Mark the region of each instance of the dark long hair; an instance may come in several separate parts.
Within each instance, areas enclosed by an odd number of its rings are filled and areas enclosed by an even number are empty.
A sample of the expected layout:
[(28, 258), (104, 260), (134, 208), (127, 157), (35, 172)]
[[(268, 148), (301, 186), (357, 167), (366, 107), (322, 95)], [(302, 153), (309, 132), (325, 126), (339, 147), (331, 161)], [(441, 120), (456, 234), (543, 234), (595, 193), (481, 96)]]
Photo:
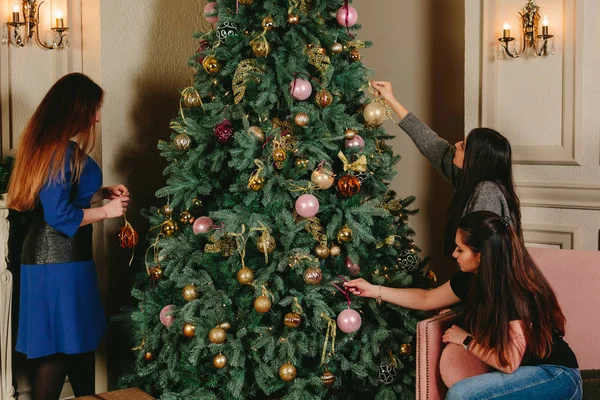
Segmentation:
[(522, 231), (520, 205), (514, 186), (512, 168), (512, 151), (509, 141), (497, 131), (487, 128), (475, 128), (467, 135), (463, 167), (459, 176), (455, 192), (448, 209), (448, 219), (445, 231), (445, 249), (447, 254), (451, 253), (454, 248), (454, 238), (458, 224), (470, 199), (479, 183), (486, 181), (494, 182), (498, 185), (506, 199), (512, 223), (516, 230), (518, 236), (522, 238)]
[(85, 159), (85, 153), (89, 153), (93, 148), (95, 140), (95, 120), (96, 114), (101, 105), (104, 91), (88, 77), (80, 73), (72, 73), (64, 76), (55, 83), (38, 106), (21, 136), (14, 167), (9, 183), (7, 201), (8, 207), (20, 211), (27, 211), (35, 206), (39, 191), (47, 181), (64, 179), (65, 171), (65, 160), (70, 139), (74, 139), (78, 145), (71, 161), (72, 181), (79, 180)]
[(553, 330), (563, 337), (565, 330), (565, 319), (552, 288), (529, 254), (522, 241), (511, 226), (494, 213), (487, 211), (477, 211), (464, 216), (459, 223), (459, 233), (464, 243), (474, 252), (480, 254), (480, 262), (475, 281), (465, 299), (466, 315), (466, 327), (472, 334), (475, 340), (486, 348), (497, 350), (500, 366), (507, 366), (510, 340), (509, 323), (515, 312), (523, 322), (524, 334), (527, 345), (527, 354), (542, 360), (549, 356), (553, 340)]

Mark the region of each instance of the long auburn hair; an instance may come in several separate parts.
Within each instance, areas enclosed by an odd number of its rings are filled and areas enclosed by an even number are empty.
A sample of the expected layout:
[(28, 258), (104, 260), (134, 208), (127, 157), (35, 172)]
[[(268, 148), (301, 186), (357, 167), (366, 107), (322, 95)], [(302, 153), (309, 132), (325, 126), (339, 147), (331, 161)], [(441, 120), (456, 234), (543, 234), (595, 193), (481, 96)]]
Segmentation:
[(522, 230), (520, 204), (514, 185), (512, 167), (512, 150), (509, 141), (497, 131), (487, 128), (475, 128), (467, 135), (463, 167), (459, 176), (455, 192), (448, 209), (448, 219), (445, 229), (445, 249), (447, 254), (451, 253), (454, 248), (454, 236), (460, 220), (478, 184), (485, 181), (491, 181), (498, 185), (506, 199), (512, 223), (516, 230), (518, 236), (522, 238)]
[(480, 254), (480, 263), (475, 279), (465, 299), (466, 317), (466, 328), (470, 331), (477, 342), (486, 348), (497, 350), (500, 366), (508, 366), (509, 344), (510, 340), (509, 325), (512, 313), (516, 312), (523, 322), (524, 334), (527, 346), (526, 355), (542, 359), (550, 355), (553, 339), (553, 331), (564, 337), (566, 322), (553, 289), (533, 260), (513, 227), (503, 222), (499, 216), (489, 211), (477, 211), (467, 215), (460, 220), (458, 231), (464, 243), (474, 252)]
[(85, 75), (78, 73), (72, 73), (62, 77), (52, 86), (39, 105), (29, 121), (21, 136), (14, 166), (8, 186), (7, 207), (20, 211), (31, 210), (35, 206), (39, 192), (46, 183), (52, 181), (60, 181), (65, 179), (65, 167), (68, 145), (72, 138), (77, 144), (73, 157), (69, 160), (72, 173), (71, 181), (75, 183), (80, 177), (86, 154), (92, 151), (95, 140), (95, 116), (102, 103), (104, 93), (102, 88)]

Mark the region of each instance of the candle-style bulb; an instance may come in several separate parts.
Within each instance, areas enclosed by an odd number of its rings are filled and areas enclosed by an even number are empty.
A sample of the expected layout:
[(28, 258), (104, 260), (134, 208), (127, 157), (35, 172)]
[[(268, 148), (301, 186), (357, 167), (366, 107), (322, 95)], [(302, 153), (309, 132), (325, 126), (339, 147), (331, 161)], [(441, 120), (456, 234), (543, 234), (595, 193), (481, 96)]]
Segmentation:
[(56, 13), (56, 18), (63, 18), (63, 12), (61, 10), (57, 10)]
[(547, 15), (544, 15), (542, 22), (542, 26), (547, 27), (548, 25), (548, 20)]
[(20, 8), (18, 4), (14, 4), (13, 7), (13, 13), (16, 12), (18, 13), (20, 11), (19, 8)]
[(505, 22), (503, 26), (503, 30), (510, 30), (510, 24), (509, 26), (508, 22)]

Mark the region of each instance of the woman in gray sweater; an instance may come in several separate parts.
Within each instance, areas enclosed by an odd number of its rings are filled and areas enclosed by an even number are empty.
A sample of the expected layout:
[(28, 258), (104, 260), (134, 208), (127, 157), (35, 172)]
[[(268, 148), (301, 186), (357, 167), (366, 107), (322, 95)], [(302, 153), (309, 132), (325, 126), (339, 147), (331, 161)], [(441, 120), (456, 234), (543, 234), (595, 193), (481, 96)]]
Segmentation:
[(448, 218), (445, 230), (445, 243), (446, 251), (449, 255), (455, 247), (454, 238), (458, 223), (462, 216), (474, 211), (487, 210), (509, 218), (518, 235), (522, 238), (521, 216), (518, 197), (515, 192), (512, 173), (512, 153), (509, 141), (496, 131), (486, 128), (474, 128), (464, 140), (452, 145), (440, 137), (414, 115), (405, 109), (394, 97), (390, 82), (375, 81), (370, 83), (400, 118), (399, 126), (407, 133), (420, 151), (443, 177), (453, 185), (454, 193), (448, 211)]

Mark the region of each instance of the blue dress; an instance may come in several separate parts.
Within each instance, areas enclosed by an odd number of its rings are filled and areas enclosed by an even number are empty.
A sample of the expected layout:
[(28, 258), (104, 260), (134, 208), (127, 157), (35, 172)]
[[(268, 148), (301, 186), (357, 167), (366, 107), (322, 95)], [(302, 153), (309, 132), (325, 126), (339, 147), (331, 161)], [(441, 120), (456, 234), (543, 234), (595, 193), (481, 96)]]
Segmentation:
[(91, 197), (101, 188), (102, 174), (97, 162), (87, 156), (79, 181), (71, 185), (70, 160), (73, 156), (76, 144), (70, 143), (67, 153), (65, 169), (65, 180), (61, 182), (49, 182), (40, 190), (38, 205), (29, 213), (27, 234), (24, 241), (21, 265), (20, 307), (16, 350), (27, 355), (27, 358), (37, 358), (57, 353), (76, 354), (95, 350), (106, 329), (106, 321), (101, 302), (95, 266), (92, 255), (92, 224), (80, 227), (83, 216), (83, 209), (90, 208)]

